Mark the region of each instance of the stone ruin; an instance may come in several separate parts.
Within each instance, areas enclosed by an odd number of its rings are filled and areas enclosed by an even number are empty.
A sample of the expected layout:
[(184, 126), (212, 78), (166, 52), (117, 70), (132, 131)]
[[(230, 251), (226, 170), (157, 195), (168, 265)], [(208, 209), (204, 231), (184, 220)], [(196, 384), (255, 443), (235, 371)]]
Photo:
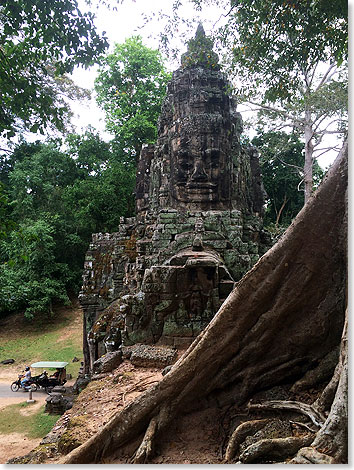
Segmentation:
[(158, 136), (156, 144), (143, 147), (138, 164), (136, 187), (136, 217), (122, 218), (117, 233), (94, 234), (85, 260), (83, 282), (80, 300), (84, 313), (84, 343), (85, 373), (92, 371), (93, 363), (104, 354), (138, 343), (174, 346), (187, 345), (205, 328), (239, 280), (270, 246), (270, 238), (262, 228), (264, 195), (257, 150), (241, 143), (242, 119), (230, 94), (231, 87), (220, 70), (217, 54), (212, 50), (212, 43), (199, 25), (195, 38), (189, 41), (188, 51), (182, 55), (181, 67), (173, 73), (162, 107), (158, 125)]

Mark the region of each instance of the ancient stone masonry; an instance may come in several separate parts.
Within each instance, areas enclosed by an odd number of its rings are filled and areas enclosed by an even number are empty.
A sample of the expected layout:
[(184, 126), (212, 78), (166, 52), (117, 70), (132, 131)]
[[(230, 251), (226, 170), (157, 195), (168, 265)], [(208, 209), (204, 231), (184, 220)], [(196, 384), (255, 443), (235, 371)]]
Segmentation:
[(182, 56), (182, 65), (174, 74), (169, 84), (158, 124), (158, 138), (156, 144), (146, 146), (142, 149), (137, 171), (136, 196), (137, 217), (122, 219), (117, 232), (112, 234), (94, 234), (85, 260), (83, 284), (80, 300), (85, 314), (84, 349), (86, 370), (92, 370), (94, 361), (104, 354), (137, 343), (177, 346), (190, 343), (210, 321), (237, 282), (270, 246), (270, 239), (262, 228), (264, 196), (257, 151), (241, 144), (242, 120), (229, 93), (230, 87), (224, 76), (219, 70), (218, 59), (200, 25), (195, 38), (190, 41), (187, 53)]

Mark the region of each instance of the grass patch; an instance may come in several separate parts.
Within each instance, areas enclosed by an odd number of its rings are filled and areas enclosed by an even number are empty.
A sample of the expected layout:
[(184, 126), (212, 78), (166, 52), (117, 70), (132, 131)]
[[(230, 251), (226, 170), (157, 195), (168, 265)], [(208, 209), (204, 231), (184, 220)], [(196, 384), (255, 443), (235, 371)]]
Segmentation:
[[(72, 363), (74, 357), (82, 358), (82, 329), (81, 324), (76, 323), (73, 328), (73, 323), (75, 319), (72, 314), (72, 318), (65, 316), (56, 319), (56, 321), (40, 322), (40, 324), (34, 324), (30, 327), (22, 328), (18, 325), (13, 325), (14, 330), (17, 326), (16, 335), (11, 334), (8, 330), (0, 332), (0, 357), (4, 359), (13, 358), (19, 366), (33, 363), (39, 361), (64, 361), (69, 363), (66, 371), (76, 377), (80, 366), (80, 362)], [(32, 371), (33, 376), (37, 373), (36, 371)], [(38, 370), (38, 374), (42, 371)]]
[(45, 436), (52, 428), (61, 415), (50, 415), (44, 414), (44, 405), (35, 413), (27, 415), (23, 415), (20, 411), (24, 406), (30, 406), (30, 404), (24, 403), (8, 405), (7, 407), (0, 411), (0, 434), (9, 434), (14, 432), (23, 434), (30, 438), (40, 438)]

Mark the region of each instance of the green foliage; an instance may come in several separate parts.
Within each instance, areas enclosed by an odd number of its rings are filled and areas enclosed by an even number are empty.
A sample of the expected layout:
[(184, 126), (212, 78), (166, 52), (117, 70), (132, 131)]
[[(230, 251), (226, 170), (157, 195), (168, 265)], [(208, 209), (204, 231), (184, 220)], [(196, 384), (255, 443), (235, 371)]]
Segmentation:
[(59, 95), (58, 86), (62, 91), (67, 85), (63, 74), (72, 72), (75, 65), (90, 66), (108, 46), (105, 36), (101, 37), (96, 33), (93, 22), (94, 17), (92, 13), (81, 13), (75, 0), (30, 0), (4, 0), (0, 6), (0, 104), (0, 136), (2, 132), (8, 138), (14, 135), (21, 121), (27, 130), (43, 132), (48, 123), (62, 130), (68, 108)]
[(103, 232), (117, 230), (120, 216), (131, 216), (134, 211), (134, 183), (135, 171), (132, 165), (126, 163), (115, 147), (102, 141), (92, 130), (81, 136), (72, 135), (68, 138), (67, 147), (64, 151), (60, 140), (47, 143), (21, 144), (10, 157), (4, 157), (0, 163), (6, 170), (4, 177), (6, 193), (0, 200), (0, 216), (8, 222), (12, 218), (15, 224), (3, 231), (0, 243), (0, 316), (23, 309), (27, 318), (32, 318), (41, 312), (51, 312), (53, 302), (68, 302), (67, 290), (77, 291), (80, 286), (84, 256), (93, 232)]
[[(260, 133), (252, 140), (252, 144), (256, 146), (260, 152), (260, 162), (264, 185), (268, 197), (265, 218), (265, 223), (273, 232), (278, 233), (278, 225), (288, 226), (304, 205), (304, 194), (302, 185), (304, 154), (304, 145), (295, 134), (289, 135), (283, 132), (269, 132), (267, 133)], [(323, 172), (316, 162), (314, 164), (314, 188), (318, 185), (323, 176)]]
[(243, 0), (234, 3), (227, 27), (228, 31), (238, 31), (233, 37), (232, 49), (234, 66), (239, 68), (256, 83), (265, 87), (265, 99), (271, 101), (276, 99), (287, 101), (298, 95), (299, 90), (303, 85), (303, 75), (315, 68), (319, 63), (332, 62), (342, 63), (347, 57), (348, 25), (348, 13), (346, 1), (340, 0), (337, 7), (331, 8), (325, 1), (311, 0), (294, 1), (290, 0), (261, 1)]
[(14, 212), (16, 216), (21, 218), (34, 216), (39, 210), (52, 213), (59, 207), (58, 203), (64, 188), (72, 184), (77, 177), (77, 170), (75, 162), (70, 156), (60, 151), (54, 143), (50, 144), (37, 147), (37, 151), (29, 158), (25, 158), (21, 161), (17, 161), (13, 170), (9, 176), (10, 193), (12, 197)]
[(74, 184), (67, 187), (63, 198), (64, 207), (71, 207), (70, 224), (76, 227), (76, 231), (86, 240), (90, 237), (92, 232), (105, 232), (117, 230), (121, 216), (130, 216), (134, 213), (135, 207), (134, 191), (135, 185), (135, 167), (126, 161), (126, 157), (115, 144), (109, 144), (101, 140), (97, 134), (89, 131), (82, 136), (72, 136), (68, 139), (69, 147), (68, 152), (75, 160), (79, 175)]
[(35, 313), (52, 311), (52, 301), (58, 301), (69, 302), (65, 288), (68, 272), (66, 266), (56, 261), (54, 254), (55, 243), (53, 236), (53, 228), (44, 218), (39, 220), (21, 224), (17, 230), (11, 231), (8, 237), (0, 242), (0, 258), (2, 262), (0, 266), (0, 313), (25, 309), (25, 316), (32, 319)]
[(34, 439), (44, 437), (53, 427), (59, 417), (58, 415), (52, 415), (44, 414), (44, 405), (38, 410), (36, 412), (23, 414), (21, 410), (27, 407), (29, 412), (32, 404), (22, 403), (10, 405), (0, 411), (0, 434), (8, 434), (16, 432)]
[(95, 89), (97, 93), (97, 101), (106, 114), (106, 124), (107, 130), (116, 136), (116, 143), (121, 151), (137, 158), (143, 143), (153, 143), (156, 139), (156, 126), (167, 82), (171, 76), (165, 70), (160, 53), (143, 45), (140, 35), (128, 38), (123, 44), (116, 44), (114, 52), (104, 58), (95, 83)]
[(6, 237), (8, 232), (14, 228), (15, 224), (13, 220), (9, 217), (10, 211), (9, 200), (7, 195), (4, 190), (4, 186), (0, 181), (0, 240)]

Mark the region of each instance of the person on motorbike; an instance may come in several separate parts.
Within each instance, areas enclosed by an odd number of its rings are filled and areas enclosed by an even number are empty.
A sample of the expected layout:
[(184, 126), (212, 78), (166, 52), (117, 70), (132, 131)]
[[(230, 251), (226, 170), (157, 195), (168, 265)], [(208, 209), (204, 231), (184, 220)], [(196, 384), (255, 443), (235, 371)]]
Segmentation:
[(29, 366), (28, 365), (25, 369), (25, 374), (21, 381), (21, 386), (25, 388), (26, 384), (31, 380), (31, 371)]

